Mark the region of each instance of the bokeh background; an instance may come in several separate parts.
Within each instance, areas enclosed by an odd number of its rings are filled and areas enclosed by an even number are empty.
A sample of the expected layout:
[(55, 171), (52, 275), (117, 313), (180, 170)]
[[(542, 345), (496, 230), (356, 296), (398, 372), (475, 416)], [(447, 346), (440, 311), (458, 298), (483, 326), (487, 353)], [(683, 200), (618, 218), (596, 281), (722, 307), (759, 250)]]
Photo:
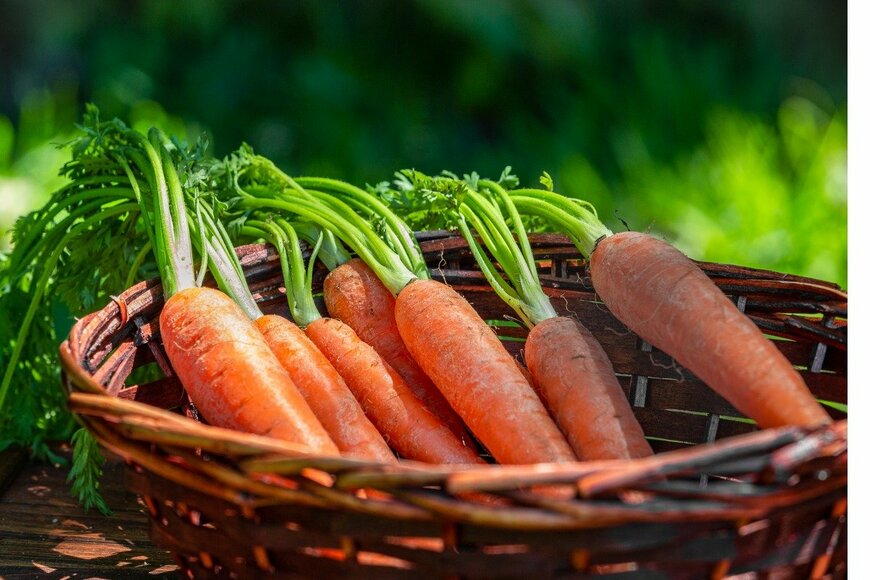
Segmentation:
[(60, 183), (57, 172), (67, 155), (55, 146), (70, 137), (87, 101), (143, 129), (153, 124), (190, 138), (206, 132), (216, 155), (226, 154), (245, 141), (293, 174), (322, 174), (362, 184), (383, 181), (402, 168), (496, 176), (509, 164), (525, 184), (534, 185), (543, 170), (553, 176), (558, 191), (591, 201), (610, 228), (654, 231), (696, 258), (767, 268), (846, 283), (846, 0), (621, 0), (617, 2), (553, 0), (426, 0), (346, 2), (315, 0), (298, 2), (234, 1), (0, 0), (0, 245), (9, 246), (8, 231), (17, 215), (40, 205)]

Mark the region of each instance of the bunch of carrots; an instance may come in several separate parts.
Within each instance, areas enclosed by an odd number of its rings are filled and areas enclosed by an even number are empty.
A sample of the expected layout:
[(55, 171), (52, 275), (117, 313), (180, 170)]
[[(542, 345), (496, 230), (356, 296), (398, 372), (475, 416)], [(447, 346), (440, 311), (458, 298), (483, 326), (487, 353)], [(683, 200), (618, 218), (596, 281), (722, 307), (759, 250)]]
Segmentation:
[[(346, 455), (383, 464), (402, 459), (445, 464), (499, 463), (512, 464), (639, 458), (653, 453), (601, 346), (578, 318), (558, 316), (541, 286), (523, 219), (535, 218), (568, 235), (589, 262), (594, 288), (611, 311), (631, 330), (681, 363), (763, 428), (794, 424), (813, 428), (831, 420), (795, 370), (766, 337), (684, 254), (646, 233), (611, 233), (589, 205), (547, 189), (527, 189), (498, 181), (404, 173), (411, 190), (439, 190), (450, 202), (449, 222), (463, 235), (491, 286), (529, 328), (524, 365), (515, 360), (469, 302), (448, 285), (432, 279), (413, 232), (385, 193), (326, 178), (291, 177), (246, 146), (220, 161), (185, 148), (154, 129), (147, 136), (115, 124), (122, 137), (102, 144), (99, 155), (125, 172), (115, 173), (93, 207), (78, 205), (82, 220), (110, 219), (114, 214), (104, 208), (123, 208), (147, 234), (136, 259), (152, 253), (162, 281), (165, 303), (160, 318), (161, 338), (172, 367), (204, 419), (212, 425), (284, 439), (306, 446), (315, 455)], [(233, 246), (258, 240), (272, 244), (280, 257), (290, 317), (262, 314), (248, 287)], [(312, 292), (313, 268), (318, 259), (330, 270), (322, 289), (327, 312), (320, 312)], [(218, 288), (203, 285), (210, 271)], [(300, 240), (311, 248), (306, 260)], [(66, 195), (87, 197), (73, 188)]]

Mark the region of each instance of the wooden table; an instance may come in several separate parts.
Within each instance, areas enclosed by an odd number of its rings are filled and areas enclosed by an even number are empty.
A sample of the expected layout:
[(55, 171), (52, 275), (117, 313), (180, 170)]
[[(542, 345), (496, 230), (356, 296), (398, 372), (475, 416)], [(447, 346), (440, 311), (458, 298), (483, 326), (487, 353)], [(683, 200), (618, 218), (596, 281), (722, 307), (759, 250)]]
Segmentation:
[[(124, 484), (124, 466), (120, 461), (110, 458), (105, 465), (101, 486), (102, 495), (113, 511), (112, 515), (106, 517), (93, 509), (87, 513), (70, 494), (70, 484), (66, 483), (67, 468), (27, 461), (21, 453), (7, 452), (0, 455), (0, 485), (5, 484), (5, 491), (0, 491), (0, 580), (42, 578), (71, 579), (144, 577), (149, 578), (177, 578), (177, 568), (168, 552), (158, 549), (151, 544), (147, 530), (147, 517), (143, 506), (135, 495), (126, 491)], [(69, 449), (60, 449), (60, 455), (69, 457)], [(3, 479), (4, 468), (10, 476)]]

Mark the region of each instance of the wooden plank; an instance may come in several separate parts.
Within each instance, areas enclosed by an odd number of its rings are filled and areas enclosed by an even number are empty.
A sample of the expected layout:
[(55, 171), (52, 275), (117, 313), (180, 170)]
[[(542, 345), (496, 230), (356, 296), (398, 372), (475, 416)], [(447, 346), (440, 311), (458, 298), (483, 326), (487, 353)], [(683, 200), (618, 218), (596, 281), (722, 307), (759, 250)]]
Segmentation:
[[(146, 513), (136, 496), (125, 489), (123, 464), (111, 458), (105, 465), (101, 489), (104, 498), (113, 510), (113, 515), (105, 516), (95, 510), (85, 511), (70, 493), (70, 485), (65, 481), (68, 471), (65, 467), (27, 462), (0, 499), (0, 577), (5, 579), (83, 577), (113, 578), (134, 576), (175, 578), (178, 569), (169, 553), (154, 546), (148, 536), (148, 522)], [(61, 454), (69, 458), (69, 450), (61, 450)]]

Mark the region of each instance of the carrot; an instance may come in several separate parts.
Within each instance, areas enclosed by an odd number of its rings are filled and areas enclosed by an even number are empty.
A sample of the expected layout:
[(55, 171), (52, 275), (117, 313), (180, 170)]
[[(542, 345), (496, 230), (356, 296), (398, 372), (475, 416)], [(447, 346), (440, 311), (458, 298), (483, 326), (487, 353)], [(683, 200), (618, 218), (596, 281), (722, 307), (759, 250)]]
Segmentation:
[[(459, 208), (459, 225), (478, 264), (497, 294), (516, 311), (523, 322), (531, 328), (525, 343), (525, 358), (533, 385), (578, 457), (586, 460), (627, 459), (651, 455), (652, 451), (634, 415), (604, 350), (592, 334), (578, 320), (557, 315), (538, 278), (535, 259), (519, 214), (506, 191), (497, 183), (487, 180), (479, 180), (480, 191), (494, 193), (493, 199), (475, 191), (467, 191)], [(499, 271), (472, 234), (472, 226), (500, 266)], [(505, 207), (513, 226), (513, 233), (498, 203)]]
[(466, 445), (417, 398), (398, 373), (369, 345), (360, 339), (350, 327), (336, 319), (322, 318), (309, 324), (306, 328), (306, 333), (336, 368), (359, 401), (368, 416), (387, 440), (403, 457), (431, 463), (482, 463), (474, 449)]
[[(275, 169), (260, 164), (251, 175), (236, 175), (226, 181), (234, 183), (232, 203), (241, 210), (269, 209), (290, 212), (333, 232), (369, 266), (396, 298), (395, 315), (400, 334), (410, 353), (482, 444), (488, 448), (498, 462), (523, 463), (574, 461), (576, 457), (510, 355), (470, 304), (448, 286), (431, 280), (425, 261), (410, 229), (378, 199), (360, 189), (339, 181), (314, 178), (300, 179), (298, 183)], [(264, 186), (279, 179), (295, 192), (280, 198), (259, 195), (262, 186), (246, 180), (262, 181)], [(364, 215), (382, 225), (383, 237), (379, 236)]]
[(167, 140), (158, 130), (152, 130), (145, 154), (153, 161), (153, 175), (149, 181), (154, 184), (154, 247), (166, 301), (160, 315), (160, 331), (167, 356), (185, 389), (206, 420), (213, 425), (281, 438), (309, 446), (313, 454), (336, 455), (338, 450), (260, 334), (246, 317), (245, 313), (233, 299), (217, 290), (197, 287), (194, 277), (192, 245), (185, 201), (185, 193), (166, 145)]
[(775, 346), (688, 257), (668, 244), (650, 235), (634, 232), (612, 233), (600, 222), (591, 206), (548, 191), (526, 189), (509, 192), (514, 202), (526, 212), (549, 220), (568, 233), (582, 254), (590, 258), (590, 270), (595, 291), (617, 318), (647, 342), (669, 354), (762, 428), (789, 425), (812, 427), (830, 422), (831, 418), (815, 399), (796, 370)]
[(644, 457), (651, 455), (652, 451), (617, 379), (610, 361), (597, 340), (578, 320), (568, 317), (558, 316), (543, 321), (533, 327), (526, 340), (525, 355), (529, 370), (548, 407), (553, 409), (558, 423), (567, 436), (572, 447), (585, 460)]
[[(382, 462), (396, 462), (395, 456), (372, 423), (368, 419), (341, 377), (316, 347), (296, 325), (281, 316), (263, 316), (245, 281), (244, 274), (228, 235), (221, 222), (214, 220), (212, 208), (196, 200), (196, 222), (200, 231), (199, 242), (200, 252), (209, 258), (209, 264), (219, 286), (241, 306), (298, 389), (301, 395), (330, 436), (342, 454)], [(305, 288), (310, 287), (310, 278), (306, 278), (300, 255), (300, 263), (290, 278), (291, 311), (295, 317), (304, 319), (312, 311), (318, 316), (313, 300)], [(273, 224), (250, 221), (268, 229), (278, 227)], [(282, 252), (282, 267), (289, 268), (284, 252)]]
[(285, 318), (274, 315), (265, 315), (253, 322), (260, 331), (275, 354), (340, 450), (345, 455), (371, 459), (385, 463), (395, 462), (396, 458), (374, 425), (366, 418), (362, 409), (341, 376), (325, 356), (300, 328)]
[(285, 286), (292, 316), (304, 331), (303, 335), (330, 365), (355, 404), (353, 409), (373, 425), (380, 437), (405, 458), (434, 463), (472, 463), (481, 462), (474, 449), (466, 445), (438, 420), (373, 348), (360, 339), (350, 327), (336, 320), (322, 317), (315, 305), (311, 291), (314, 260), (319, 253), (322, 237), (316, 242), (306, 273), (304, 261), (295, 228), (286, 220), (273, 218), (268, 222), (249, 218), (241, 229), (243, 234), (268, 239), (276, 246), (284, 268)]
[[(390, 248), (376, 250), (376, 263), (368, 265), (396, 296), (395, 319), (399, 333), (409, 352), (478, 439), (500, 463), (562, 462), (576, 460), (576, 456), (513, 359), (486, 323), (466, 300), (448, 286), (432, 280), (419, 248), (407, 226), (377, 199), (361, 190), (334, 180), (311, 178), (301, 178), (299, 184), (323, 188), (359, 211), (366, 213), (384, 226), (384, 237)], [(395, 274), (404, 271), (413, 274), (394, 283)], [(340, 204), (332, 204), (341, 211)], [(397, 267), (396, 260), (405, 267)]]
[(166, 353), (181, 382), (205, 419), (212, 425), (284, 439), (309, 446), (314, 453), (337, 454), (338, 450), (260, 334), (243, 312), (228, 296), (214, 289), (190, 287), (178, 292), (168, 299), (160, 315), (160, 331)]
[(797, 425), (812, 427), (831, 422), (830, 417), (812, 395), (800, 375), (776, 347), (692, 261), (674, 247), (650, 235), (634, 232), (624, 232), (604, 238), (592, 253), (590, 269), (596, 291), (614, 315), (646, 341), (668, 353), (762, 427)]
[(527, 463), (575, 461), (576, 457), (513, 359), (486, 323), (466, 300), (449, 286), (433, 280), (416, 280), (401, 291), (396, 299), (396, 321), (402, 337), (412, 355), (431, 378), (481, 442), (499, 463)]
[(462, 421), (432, 381), (423, 371), (408, 351), (399, 333), (395, 320), (395, 298), (365, 263), (358, 258), (353, 258), (332, 270), (325, 279), (323, 289), (326, 306), (331, 316), (349, 325), (361, 339), (372, 346), (401, 377), (423, 403), (462, 440), (470, 442), (471, 438)]

